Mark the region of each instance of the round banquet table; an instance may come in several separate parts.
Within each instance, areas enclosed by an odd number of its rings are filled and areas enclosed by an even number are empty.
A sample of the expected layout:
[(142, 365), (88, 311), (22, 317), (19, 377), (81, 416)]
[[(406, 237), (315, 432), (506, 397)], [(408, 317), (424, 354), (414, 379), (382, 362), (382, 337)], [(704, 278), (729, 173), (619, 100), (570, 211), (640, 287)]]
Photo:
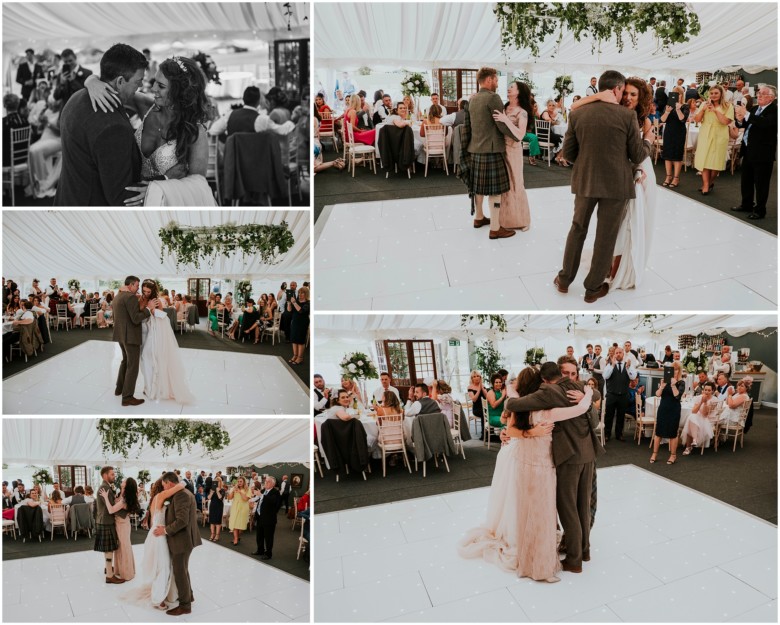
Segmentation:
[(5, 322), (7, 321), (3, 321), (3, 334), (11, 332), (13, 329), (13, 322), (11, 321)]
[[(681, 401), (681, 414), (679, 428), (683, 428), (688, 417), (691, 414), (694, 403), (694, 398), (688, 398)], [(646, 398), (646, 415), (654, 417), (656, 416), (657, 406), (661, 399), (657, 397), (654, 396)]]
[(76, 318), (80, 317), (83, 312), (85, 307), (85, 303), (75, 303), (70, 305), (72, 306), (74, 313), (75, 311)]

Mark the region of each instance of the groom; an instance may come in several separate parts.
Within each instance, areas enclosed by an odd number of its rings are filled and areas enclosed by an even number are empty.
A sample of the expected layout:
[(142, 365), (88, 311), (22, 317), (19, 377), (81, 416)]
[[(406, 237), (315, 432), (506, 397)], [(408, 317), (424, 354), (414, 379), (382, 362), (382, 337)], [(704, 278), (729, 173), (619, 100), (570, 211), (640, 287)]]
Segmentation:
[[(565, 248), (562, 268), (553, 282), (560, 293), (566, 293), (578, 270), (583, 246), (593, 212), (598, 204), (597, 229), (590, 271), (584, 281), (586, 303), (593, 303), (608, 293), (609, 285), (605, 281), (612, 264), (615, 245), (620, 226), (626, 214), (627, 201), (636, 197), (633, 163), (638, 166), (650, 153), (650, 142), (642, 139), (635, 112), (625, 107), (604, 102), (596, 102), (577, 110), (570, 118), (563, 149), (565, 161), (574, 162), (571, 181), (571, 191), (575, 194), (574, 213)], [(599, 91), (612, 91), (617, 103), (621, 103), (626, 79), (622, 74), (608, 69), (598, 80)]]
[[(202, 544), (197, 524), (197, 516), (195, 498), (189, 490), (185, 489), (178, 492), (170, 498), (170, 505), (166, 503), (165, 520), (166, 526), (156, 526), (153, 531), (155, 536), (166, 535), (171, 557), (174, 578), (177, 588), (179, 600), (178, 606), (165, 613), (174, 616), (191, 613), (191, 603), (193, 599), (188, 564), (193, 548)], [(173, 472), (167, 472), (162, 476), (163, 490), (168, 490), (174, 487), (179, 481), (178, 476)]]
[[(556, 505), (566, 540), (567, 555), (562, 564), (563, 570), (575, 573), (582, 573), (582, 561), (590, 561), (590, 545), (589, 541), (592, 485), (595, 472), (595, 458), (604, 452), (590, 425), (587, 412), (575, 418), (557, 422), (552, 437), (552, 449), (557, 478), (556, 495)], [(554, 362), (546, 362), (539, 368), (543, 383), (537, 391), (523, 397), (507, 399), (506, 410), (513, 412), (522, 412), (572, 406), (573, 399), (568, 398), (567, 391), (582, 391), (581, 387), (575, 382), (562, 376), (559, 365)]]
[(106, 51), (100, 61), (100, 79), (114, 89), (121, 103), (113, 112), (94, 111), (87, 89), (82, 89), (71, 96), (61, 113), (60, 122), (62, 145), (62, 169), (55, 202), (56, 206), (122, 206), (124, 200), (135, 194), (124, 189), (141, 179), (140, 153), (124, 105), (133, 104), (134, 94), (142, 85), (148, 62), (143, 54), (126, 44), (115, 44)]
[(113, 340), (119, 343), (123, 358), (120, 366), (116, 383), (115, 395), (122, 395), (122, 406), (135, 406), (144, 403), (144, 399), (136, 399), (134, 395), (140, 362), (140, 354), (142, 338), (141, 323), (150, 316), (157, 304), (157, 299), (150, 300), (145, 309), (140, 309), (138, 300), (135, 296), (139, 289), (140, 279), (135, 276), (128, 276), (125, 281), (126, 290), (122, 288), (117, 294), (112, 304), (114, 320)]

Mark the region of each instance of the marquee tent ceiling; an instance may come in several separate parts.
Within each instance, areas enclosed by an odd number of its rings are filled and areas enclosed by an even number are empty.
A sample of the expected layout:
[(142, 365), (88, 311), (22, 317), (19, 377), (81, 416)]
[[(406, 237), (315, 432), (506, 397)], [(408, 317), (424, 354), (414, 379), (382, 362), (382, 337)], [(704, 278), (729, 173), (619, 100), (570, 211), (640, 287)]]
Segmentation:
[(309, 34), (309, 6), (307, 2), (292, 2), (290, 25), (293, 32), (288, 32), (284, 5), (277, 2), (204, 2), (200, 3), (148, 2), (56, 3), (20, 2), (3, 4), (3, 42), (6, 47), (14, 42), (27, 43), (35, 41), (94, 38), (119, 40), (123, 37), (175, 32), (190, 33), (206, 33), (210, 36), (215, 33), (250, 33), (267, 40), (296, 36), (308, 38)]
[[(287, 280), (309, 276), (309, 216), (307, 211), (257, 211), (239, 210), (179, 211), (148, 210), (142, 211), (4, 211), (3, 216), (3, 275), (16, 279), (36, 277), (46, 283), (52, 277), (63, 279), (92, 277), (122, 279), (129, 274), (146, 277), (244, 276), (248, 279)], [(279, 264), (267, 265), (255, 258), (244, 258), (241, 253), (218, 258), (211, 267), (206, 261), (198, 269), (182, 265), (178, 269), (170, 256), (160, 262), (161, 242), (157, 232), (172, 221), (191, 226), (213, 226), (223, 224), (279, 224), (284, 219), (295, 239), (294, 247), (282, 256)], [(31, 246), (31, 240), (40, 241), (40, 245)]]
[[(735, 337), (777, 325), (777, 316), (768, 315), (656, 315), (643, 324), (643, 315), (590, 315), (505, 315), (509, 333), (501, 336), (507, 339), (523, 337), (532, 340), (554, 335), (559, 337), (567, 335), (567, 329), (573, 325), (573, 336), (587, 334), (636, 337), (649, 336), (652, 331), (664, 334), (717, 334), (726, 331)], [(466, 331), (461, 326), (461, 317), (457, 315), (321, 315), (317, 317), (316, 341), (329, 341), (336, 337), (354, 340), (369, 338), (456, 337), (465, 337)], [(472, 320), (467, 329), (478, 337), (497, 333), (488, 327)]]
[(741, 65), (751, 72), (757, 67), (777, 68), (777, 3), (692, 3), (692, 8), (700, 18), (702, 32), (690, 42), (673, 47), (674, 58), (655, 53), (656, 43), (651, 33), (640, 36), (636, 50), (627, 42), (622, 54), (611, 41), (602, 45), (602, 54), (593, 54), (588, 38), (578, 43), (567, 35), (556, 53), (556, 35), (550, 36), (540, 47), (540, 57), (536, 60), (526, 51), (514, 51), (505, 58), (500, 47), (500, 31), (493, 12), (494, 3), (407, 3), (316, 3), (314, 37), (318, 69), (354, 70), (360, 66), (415, 69), (492, 66), (541, 71), (552, 69), (569, 72), (579, 69), (591, 71), (598, 66), (618, 67), (626, 71), (636, 68), (662, 75), (664, 71), (677, 72), (713, 71), (725, 66)]
[(176, 450), (164, 458), (159, 451), (147, 446), (140, 450), (131, 449), (127, 459), (103, 456), (96, 419), (77, 419), (3, 419), (3, 463), (35, 464), (79, 462), (89, 464), (100, 464), (109, 461), (116, 464), (161, 463), (172, 462), (195, 465), (256, 465), (286, 462), (308, 463), (310, 454), (309, 425), (305, 419), (225, 419), (221, 421), (230, 435), (231, 443), (225, 450), (215, 453), (212, 461), (197, 444), (189, 453), (185, 446), (180, 456)]

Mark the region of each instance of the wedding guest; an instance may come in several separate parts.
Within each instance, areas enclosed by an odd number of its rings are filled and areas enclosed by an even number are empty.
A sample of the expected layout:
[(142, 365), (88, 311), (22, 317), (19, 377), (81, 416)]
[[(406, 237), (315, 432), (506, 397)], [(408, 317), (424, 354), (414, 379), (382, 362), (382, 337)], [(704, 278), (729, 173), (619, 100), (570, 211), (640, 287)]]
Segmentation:
[(710, 417), (715, 415), (718, 405), (718, 401), (714, 394), (715, 389), (713, 382), (706, 382), (703, 386), (699, 401), (695, 403), (683, 429), (682, 436), (685, 443), (684, 455), (690, 455), (693, 446), (702, 447), (707, 446), (714, 435), (713, 424)]
[(267, 476), (265, 482), (265, 489), (263, 493), (255, 495), (251, 500), (256, 503), (254, 512), (256, 528), (256, 551), (251, 555), (260, 555), (262, 560), (268, 560), (272, 559), (273, 544), (279, 509), (281, 504), (279, 491), (275, 487), (276, 479), (272, 476)]
[(290, 336), (290, 330), (292, 318), (292, 310), (289, 305), (291, 298), (295, 297), (297, 293), (297, 281), (291, 281), (289, 288), (284, 291), (284, 302), (280, 309), (282, 312), (280, 320), (280, 331), (285, 335), (287, 343), (291, 343)]
[(657, 411), (655, 433), (653, 443), (653, 453), (650, 459), (651, 464), (656, 461), (660, 446), (661, 439), (665, 438), (669, 439), (670, 456), (666, 464), (670, 465), (675, 463), (677, 459), (678, 433), (681, 414), (681, 401), (685, 388), (685, 384), (682, 380), (682, 368), (678, 363), (674, 363), (674, 374), (670, 384), (662, 380), (656, 393), (660, 400)]
[(288, 303), (288, 310), (291, 310), (292, 314), (290, 329), (290, 340), (293, 345), (293, 357), (288, 362), (293, 365), (298, 365), (304, 363), (304, 358), (303, 353), (308, 340), (309, 320), (310, 313), (309, 290), (307, 287), (301, 287), (298, 291), (297, 297), (293, 296)]
[(429, 109), (427, 118), (423, 120), (420, 130), (420, 136), (423, 137), (425, 136), (425, 130), (426, 126), (431, 125), (440, 125), (443, 112), (441, 107), (437, 104), (433, 104)]
[(265, 96), (270, 109), (270, 118), (277, 124), (283, 124), (288, 121), (291, 121), (291, 113), (288, 108), (289, 100), (287, 93), (276, 85), (269, 90)]
[(736, 424), (741, 421), (743, 405), (750, 399), (747, 386), (744, 381), (741, 380), (736, 383), (736, 390), (731, 385), (727, 389), (722, 412), (719, 418), (719, 423), (724, 424), (728, 423), (732, 424)]
[(397, 389), (383, 391), (381, 398), (381, 403), (376, 407), (377, 415), (380, 416), (403, 415), (403, 407), (401, 406), (400, 397), (397, 393)]
[(387, 391), (394, 393), (400, 402), (400, 393), (396, 387), (392, 386), (392, 378), (388, 372), (380, 372), (380, 387), (376, 388), (373, 394), (373, 398), (377, 403), (382, 404), (384, 396)]
[(554, 153), (556, 151), (555, 162), (562, 167), (569, 167), (569, 165), (563, 158), (559, 151), (560, 146), (564, 138), (553, 131), (553, 127), (559, 124), (563, 121), (558, 111), (554, 100), (551, 99), (546, 102), (546, 109), (541, 114), (541, 119), (550, 122), (551, 126), (549, 140), (554, 146)]
[(67, 48), (61, 52), (62, 64), (62, 71), (55, 79), (54, 98), (58, 100), (62, 100), (63, 107), (74, 93), (84, 88), (86, 79), (93, 74), (91, 70), (81, 67), (77, 61), (76, 55), (72, 49)]
[(412, 119), (414, 117), (415, 113), (414, 101), (410, 95), (405, 95), (402, 100), (402, 101), (406, 108), (408, 119)]
[(718, 401), (725, 401), (728, 395), (728, 389), (730, 388), (730, 384), (728, 376), (725, 373), (721, 372), (716, 376), (716, 391), (715, 395)]
[(666, 176), (662, 186), (672, 188), (678, 187), (683, 161), (686, 137), (687, 121), (689, 113), (688, 105), (684, 103), (682, 89), (679, 89), (680, 97), (674, 107), (665, 106), (659, 121), (664, 124), (663, 136), (662, 155), (665, 165)]
[(704, 371), (699, 371), (697, 375), (697, 379), (693, 381), (693, 395), (697, 396), (701, 395), (702, 390), (705, 383), (709, 381), (707, 373)]
[[(360, 127), (359, 115), (363, 112), (360, 102), (360, 97), (355, 94), (349, 97), (349, 104), (344, 116), (344, 123), (352, 125), (354, 142), (374, 146), (376, 129), (368, 129), (362, 130)], [(346, 126), (344, 132), (344, 136), (347, 137)]]
[(342, 389), (346, 391), (349, 395), (349, 402), (352, 403), (356, 400), (359, 408), (365, 408), (365, 403), (362, 394), (357, 384), (349, 378), (343, 377), (341, 381)]
[(429, 392), (428, 386), (424, 383), (418, 383), (410, 390), (408, 399), (405, 406), (404, 413), (406, 417), (412, 417), (421, 414), (441, 413), (441, 409), (437, 403), (428, 396)]
[(586, 346), (586, 353), (581, 357), (579, 365), (581, 369), (585, 371), (590, 372), (590, 365), (594, 358), (595, 358), (593, 345), (589, 343)]
[(597, 78), (595, 77), (591, 77), (589, 86), (586, 89), (586, 96), (591, 95), (596, 95), (598, 92), (597, 82)]
[(406, 106), (403, 102), (399, 102), (396, 107), (385, 120), (385, 124), (391, 124), (397, 127), (401, 128), (412, 125), (412, 122), (408, 118), (408, 110)]
[(99, 494), (105, 501), (107, 511), (114, 519), (119, 545), (118, 549), (114, 552), (114, 577), (127, 581), (132, 580), (135, 576), (135, 563), (132, 549), (131, 536), (131, 528), (129, 515), (141, 515), (141, 509), (138, 502), (137, 491), (137, 484), (133, 478), (126, 478), (122, 483), (119, 497), (111, 504), (108, 491), (100, 488)]
[(702, 186), (699, 192), (706, 196), (714, 185), (714, 180), (718, 172), (723, 171), (725, 167), (729, 138), (728, 127), (734, 120), (734, 107), (725, 99), (723, 88), (717, 84), (710, 88), (708, 100), (699, 107), (695, 117), (697, 123), (701, 122), (694, 162), (694, 167), (702, 173)]
[(59, 121), (62, 101), (54, 100), (40, 117), (38, 123), (38, 131), (41, 137), (30, 146), (29, 153), (30, 159), (29, 163), (34, 185), (32, 190), (36, 198), (52, 197), (56, 196), (56, 187), (60, 177), (61, 169), (61, 159), (57, 159), (56, 165), (53, 158), (62, 153), (62, 142), (60, 134)]
[(230, 338), (236, 339), (236, 332), (239, 331), (243, 337), (250, 338), (254, 333), (254, 344), (258, 344), (261, 330), (260, 321), (260, 312), (252, 298), (248, 298), (246, 302), (246, 306), (241, 309), (242, 313), (239, 319), (235, 321), (230, 334)]
[(377, 102), (374, 107), (373, 120), (375, 126), (384, 122), (392, 113), (393, 108), (392, 101), (392, 97), (388, 94), (384, 94), (379, 102)]
[(673, 363), (674, 358), (671, 347), (672, 346), (666, 345), (664, 349), (664, 354), (662, 358), (662, 364), (667, 363)]
[(224, 501), (226, 491), (221, 476), (217, 475), (212, 481), (215, 487), (208, 493), (208, 520), (210, 527), (210, 536), (209, 540), (218, 543), (223, 521)]
[(343, 421), (350, 421), (353, 417), (354, 409), (350, 407), (354, 400), (350, 399), (350, 393), (343, 388), (338, 390), (336, 401), (337, 402), (326, 411), (327, 418), (337, 418)]
[(434, 380), (431, 386), (431, 399), (437, 402), (442, 412), (447, 418), (450, 424), (450, 427), (454, 427), (454, 419), (461, 415), (454, 415), (454, 408), (453, 399), (451, 395), (452, 390), (449, 384), (442, 380)]
[(491, 376), (491, 388), (487, 393), (486, 397), (488, 404), (488, 421), (490, 426), (496, 428), (503, 428), (504, 424), (500, 421), (504, 408), (504, 403), (507, 397), (506, 392), (501, 390), (504, 388), (504, 383), (500, 373), (496, 373)]
[(245, 477), (239, 477), (236, 485), (231, 488), (227, 495), (227, 499), (232, 502), (229, 520), (229, 528), (233, 533), (233, 540), (232, 544), (235, 546), (239, 544), (241, 532), (247, 529), (249, 517), (249, 500), (250, 496)]
[(603, 376), (606, 382), (606, 386), (605, 441), (609, 441), (612, 433), (612, 426), (614, 420), (615, 439), (623, 442), (623, 425), (629, 397), (629, 383), (637, 377), (637, 372), (630, 362), (624, 362), (624, 349), (618, 346), (614, 351), (614, 356), (610, 356), (604, 370)]
[(593, 404), (599, 412), (601, 408), (601, 395), (599, 391), (598, 384), (597, 380), (593, 377), (588, 379), (586, 384), (593, 389), (594, 393), (593, 398)]
[(52, 510), (52, 505), (62, 505), (63, 499), (60, 493), (62, 491), (54, 490), (50, 496), (48, 501), (47, 508), (50, 515)]
[(219, 314), (225, 310), (225, 304), (223, 304), (221, 294), (214, 294), (213, 300), (210, 298), (208, 306), (209, 326), (209, 334), (215, 337), (219, 327)]
[(472, 412), (474, 416), (480, 419), (482, 426), (484, 432), (485, 417), (481, 400), (487, 397), (487, 391), (483, 384), (482, 376), (477, 370), (472, 370), (470, 377), (470, 382), (467, 388), (467, 392), (472, 404)]
[(465, 122), (466, 111), (465, 109), (468, 102), (467, 98), (461, 98), (458, 102), (458, 107), (457, 112), (446, 114), (441, 118), (441, 123), (446, 126), (456, 127), (464, 124)]
[(319, 374), (314, 374), (313, 379), (314, 405), (313, 410), (315, 416), (322, 414), (327, 409), (330, 399), (331, 390), (325, 386), (324, 378)]
[(3, 147), (3, 167), (10, 166), (12, 157), (11, 130), (28, 127), (30, 123), (19, 112), (20, 100), (17, 95), (9, 93), (3, 97), (3, 104), (6, 114), (3, 118), (3, 133), (2, 137)]
[(16, 75), (16, 83), (21, 85), (22, 98), (27, 101), (35, 88), (37, 81), (44, 79), (43, 67), (36, 61), (33, 49), (29, 48), (25, 50), (25, 60), (19, 64)]

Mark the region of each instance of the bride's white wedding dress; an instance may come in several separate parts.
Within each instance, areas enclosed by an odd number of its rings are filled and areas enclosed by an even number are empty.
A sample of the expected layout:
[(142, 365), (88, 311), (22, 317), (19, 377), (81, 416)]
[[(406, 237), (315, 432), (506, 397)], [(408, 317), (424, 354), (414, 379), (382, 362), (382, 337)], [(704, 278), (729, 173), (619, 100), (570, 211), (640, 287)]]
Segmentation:
[(614, 255), (622, 256), (618, 270), (611, 284), (611, 289), (631, 289), (641, 285), (643, 280), (652, 242), (654, 215), (656, 203), (656, 180), (652, 159), (648, 156), (640, 166), (645, 175), (644, 181), (636, 184), (636, 198), (628, 201), (626, 213), (617, 236)]
[(172, 570), (171, 558), (166, 536), (155, 536), (151, 528), (161, 525), (165, 525), (165, 513), (163, 509), (154, 513), (147, 538), (144, 544), (144, 551), (140, 574), (142, 585), (128, 593), (123, 597), (133, 602), (145, 606), (149, 605), (158, 606), (163, 602), (174, 605), (178, 600), (177, 588)]
[(195, 399), (189, 389), (175, 336), (171, 327), (169, 317), (160, 310), (156, 310), (149, 318), (142, 322), (142, 339), (140, 367), (144, 377), (144, 394), (150, 399), (171, 399), (180, 404), (190, 404)]

